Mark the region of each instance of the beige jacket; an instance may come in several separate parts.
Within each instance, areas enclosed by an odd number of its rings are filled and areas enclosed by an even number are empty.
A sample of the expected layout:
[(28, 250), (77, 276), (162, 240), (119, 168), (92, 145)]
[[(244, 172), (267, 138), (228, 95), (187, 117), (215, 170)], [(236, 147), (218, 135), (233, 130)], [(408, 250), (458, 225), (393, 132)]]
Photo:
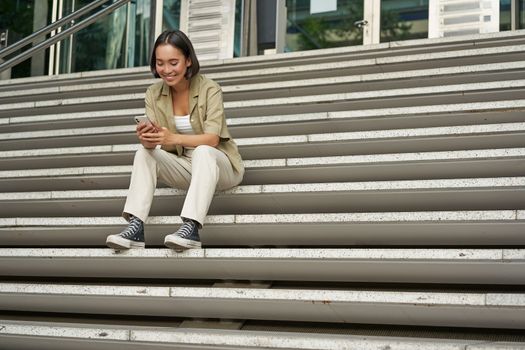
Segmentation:
[[(226, 154), (232, 164), (233, 169), (239, 173), (244, 172), (244, 166), (236, 144), (233, 140), (227, 128), (221, 88), (215, 81), (198, 74), (191, 78), (190, 85), (189, 105), (191, 126), (196, 134), (201, 134), (206, 133), (218, 135), (221, 139), (217, 148)], [(155, 121), (159, 126), (168, 128), (172, 132), (177, 133), (173, 120), (173, 109), (171, 91), (168, 85), (161, 81), (150, 86), (147, 90), (145, 100), (145, 106), (146, 114), (150, 120)], [(166, 151), (174, 153), (180, 156), (183, 154), (183, 147), (179, 145), (172, 147), (161, 147)]]

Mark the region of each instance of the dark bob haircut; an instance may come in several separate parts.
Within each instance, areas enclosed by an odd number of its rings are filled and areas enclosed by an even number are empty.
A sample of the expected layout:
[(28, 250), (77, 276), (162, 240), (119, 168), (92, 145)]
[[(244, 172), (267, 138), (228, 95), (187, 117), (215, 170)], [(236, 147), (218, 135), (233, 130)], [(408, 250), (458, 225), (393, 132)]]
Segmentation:
[(167, 30), (161, 33), (155, 42), (152, 53), (150, 63), (150, 70), (156, 78), (160, 78), (160, 76), (156, 70), (156, 50), (158, 46), (168, 44), (179, 49), (184, 55), (186, 59), (190, 58), (191, 66), (187, 68), (185, 78), (189, 80), (193, 76), (197, 74), (201, 68), (197, 58), (192, 44), (188, 37), (181, 31), (177, 30)]

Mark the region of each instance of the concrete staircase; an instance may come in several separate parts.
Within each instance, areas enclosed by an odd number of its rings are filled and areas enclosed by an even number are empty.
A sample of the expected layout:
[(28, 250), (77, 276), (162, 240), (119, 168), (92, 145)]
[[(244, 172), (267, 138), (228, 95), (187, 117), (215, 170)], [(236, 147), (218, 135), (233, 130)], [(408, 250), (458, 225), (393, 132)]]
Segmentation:
[(205, 249), (176, 253), (161, 246), (163, 237), (178, 227), (183, 191), (159, 187), (146, 230), (147, 249), (116, 252), (104, 247), (106, 235), (119, 232), (125, 224), (120, 214), (127, 191), (133, 154), (137, 147), (132, 116), (143, 114), (144, 89), (154, 81), (146, 68), (0, 81), (0, 348), (25, 349), (329, 349), (525, 349), (525, 87), (525, 30), (471, 37), (410, 41), (203, 63), (203, 73), (222, 84), (229, 125), (245, 160), (247, 173), (241, 186), (217, 194), (202, 232)]

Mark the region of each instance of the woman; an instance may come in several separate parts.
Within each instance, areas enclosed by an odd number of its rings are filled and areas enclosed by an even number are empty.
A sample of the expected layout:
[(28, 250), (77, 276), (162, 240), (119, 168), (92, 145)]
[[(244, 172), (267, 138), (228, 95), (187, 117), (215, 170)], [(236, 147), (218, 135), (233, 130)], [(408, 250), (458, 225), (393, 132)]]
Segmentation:
[(121, 233), (108, 236), (106, 242), (109, 247), (117, 249), (125, 249), (133, 247), (144, 247), (144, 223), (149, 214), (157, 179), (172, 187), (188, 189), (181, 214), (183, 224), (176, 232), (165, 237), (164, 245), (179, 251), (190, 248), (201, 248), (201, 243), (198, 231), (202, 226), (210, 204), (216, 189), (222, 190), (234, 187), (240, 183), (245, 172), (239, 152), (227, 129), (223, 105), (222, 92), (218, 84), (199, 74), (199, 64), (191, 42), (182, 31), (164, 31), (156, 40), (149, 66), (154, 76), (163, 80), (148, 87), (145, 99), (146, 114), (151, 123), (139, 123), (135, 131), (142, 146), (135, 154), (129, 191), (122, 216), (130, 223)]

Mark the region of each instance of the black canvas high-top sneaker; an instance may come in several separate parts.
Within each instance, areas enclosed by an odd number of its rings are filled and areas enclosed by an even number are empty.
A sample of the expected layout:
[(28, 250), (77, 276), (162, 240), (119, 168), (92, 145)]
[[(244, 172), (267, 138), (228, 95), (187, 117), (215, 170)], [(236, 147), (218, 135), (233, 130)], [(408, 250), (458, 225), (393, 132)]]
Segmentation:
[(198, 233), (198, 223), (192, 220), (188, 219), (183, 219), (184, 222), (177, 232), (166, 236), (164, 243), (167, 247), (171, 248), (177, 251), (181, 251), (192, 248), (201, 248), (200, 237)]
[(111, 248), (117, 249), (141, 248), (145, 248), (144, 229), (144, 224), (138, 217), (131, 216), (130, 221), (128, 227), (118, 234), (110, 235), (106, 238), (106, 245)]

